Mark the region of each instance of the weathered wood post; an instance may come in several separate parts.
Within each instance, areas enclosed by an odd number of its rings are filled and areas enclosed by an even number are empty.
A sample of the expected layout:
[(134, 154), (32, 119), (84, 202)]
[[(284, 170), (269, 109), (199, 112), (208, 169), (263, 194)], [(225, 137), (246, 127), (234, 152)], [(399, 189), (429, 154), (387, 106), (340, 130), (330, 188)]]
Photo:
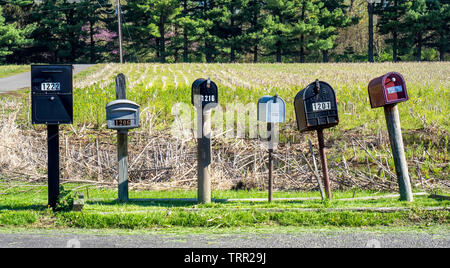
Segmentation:
[(389, 105), (384, 107), (385, 116), (389, 135), (392, 153), (394, 160), (395, 167), (398, 180), (400, 195), (401, 200), (413, 202), (413, 197), (412, 190), (404, 148), (401, 129), (399, 114), (397, 107), (397, 105)]
[(123, 74), (119, 74), (116, 78), (116, 100), (109, 102), (106, 106), (106, 110), (107, 128), (110, 129), (117, 130), (117, 143), (118, 165), (118, 200), (121, 202), (126, 202), (129, 200), (128, 183), (128, 130), (135, 128), (139, 128), (139, 115), (140, 107), (135, 103), (126, 99), (126, 78)]
[(211, 154), (211, 117), (212, 109), (218, 105), (218, 89), (216, 84), (209, 79), (198, 79), (192, 84), (191, 100), (197, 112), (197, 129), (196, 133), (197, 143), (197, 157), (198, 195), (198, 203), (211, 203), (211, 191), (210, 168), (212, 159)]
[[(127, 202), (129, 198), (128, 181), (128, 129), (122, 130), (122, 129), (117, 131), (117, 140), (118, 162), (118, 197), (119, 201), (123, 202)], [(124, 74), (119, 74), (116, 78), (116, 99), (126, 99), (126, 78)]]
[(211, 111), (196, 111), (199, 115), (198, 126), (200, 129), (201, 136), (197, 138), (198, 152), (197, 158), (198, 160), (198, 203), (211, 203), (211, 185), (210, 176), (211, 154), (211, 138), (210, 134), (211, 128)]
[(403, 102), (409, 100), (405, 81), (401, 73), (391, 72), (380, 77), (373, 79), (369, 84), (368, 88), (370, 103), (372, 108), (384, 107), (384, 110), (390, 141), (398, 181), (401, 201), (413, 202), (413, 197), (412, 190), (404, 149), (399, 114), (397, 107), (397, 103)]
[(266, 122), (267, 126), (267, 133), (268, 163), (268, 168), (269, 172), (268, 177), (268, 202), (273, 202), (273, 190), (274, 186), (273, 171), (273, 152), (277, 145), (277, 139), (275, 131), (275, 123), (285, 123), (285, 101), (276, 94), (275, 96), (265, 96), (261, 97), (258, 101), (257, 114), (258, 120), (262, 122)]
[[(294, 103), (298, 129), (302, 132), (317, 130), (320, 156), (322, 167), (323, 181), (328, 199), (332, 199), (331, 187), (329, 178), (323, 131), (324, 129), (333, 127), (339, 124), (336, 94), (333, 88), (328, 83), (317, 80), (309, 85), (298, 93), (295, 98)], [(320, 182), (318, 187), (321, 187)], [(312, 145), (311, 147), (311, 154), (312, 152)]]

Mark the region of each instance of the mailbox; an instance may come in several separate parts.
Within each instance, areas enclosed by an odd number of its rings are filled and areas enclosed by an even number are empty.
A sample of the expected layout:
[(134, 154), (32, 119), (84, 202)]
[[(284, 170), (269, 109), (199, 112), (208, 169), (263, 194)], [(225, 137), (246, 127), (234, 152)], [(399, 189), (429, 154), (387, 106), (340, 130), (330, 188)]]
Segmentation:
[(299, 92), (296, 96), (294, 102), (297, 123), (298, 127), (301, 132), (306, 131), (328, 128), (335, 126), (339, 123), (337, 104), (335, 91), (328, 83), (316, 80), (316, 82), (312, 83), (307, 87)]
[(214, 107), (217, 106), (218, 102), (218, 88), (216, 84), (209, 79), (197, 79), (193, 84), (192, 86), (191, 99), (193, 105), (195, 106), (195, 99), (197, 95), (199, 99), (202, 103), (202, 107), (203, 109), (206, 105), (211, 104), (210, 107)]
[(270, 123), (285, 123), (285, 103), (283, 99), (276, 95), (274, 96), (264, 96), (258, 100), (258, 113), (257, 111), (259, 121)]
[(32, 122), (34, 124), (71, 124), (73, 121), (73, 96), (72, 65), (31, 65), (31, 78)]
[(135, 128), (139, 128), (139, 111), (140, 107), (135, 103), (131, 101), (124, 99), (121, 99), (110, 102), (106, 106), (107, 128), (109, 129), (126, 130)]
[(397, 103), (407, 101), (409, 98), (407, 93), (406, 84), (403, 76), (399, 73), (391, 72), (380, 77), (373, 79), (369, 84), (368, 88), (370, 103), (372, 108), (375, 108)]

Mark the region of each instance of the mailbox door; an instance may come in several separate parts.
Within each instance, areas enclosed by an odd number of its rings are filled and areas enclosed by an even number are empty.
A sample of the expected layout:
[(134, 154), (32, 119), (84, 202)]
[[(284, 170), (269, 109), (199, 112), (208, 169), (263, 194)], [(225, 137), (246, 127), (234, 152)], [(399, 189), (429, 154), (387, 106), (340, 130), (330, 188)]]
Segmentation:
[(297, 124), (299, 131), (302, 131), (307, 128), (306, 117), (306, 110), (304, 106), (305, 102), (303, 100), (305, 89), (297, 93), (297, 94), (294, 100), (294, 105), (296, 117)]
[(33, 94), (72, 94), (73, 83), (72, 80), (72, 65), (56, 65), (52, 66), (48, 65), (32, 65), (31, 68), (31, 75), (32, 79), (31, 84)]
[(106, 110), (107, 122), (107, 129), (131, 129), (139, 127), (139, 105), (131, 101), (127, 100), (117, 100), (111, 102), (107, 104)]
[(32, 124), (71, 124), (73, 121), (73, 104), (72, 95), (32, 95)]
[(408, 100), (408, 97), (406, 89), (406, 85), (402, 76), (398, 73), (388, 73), (383, 80), (383, 86), (385, 94), (386, 102), (386, 104), (395, 103), (404, 101)]

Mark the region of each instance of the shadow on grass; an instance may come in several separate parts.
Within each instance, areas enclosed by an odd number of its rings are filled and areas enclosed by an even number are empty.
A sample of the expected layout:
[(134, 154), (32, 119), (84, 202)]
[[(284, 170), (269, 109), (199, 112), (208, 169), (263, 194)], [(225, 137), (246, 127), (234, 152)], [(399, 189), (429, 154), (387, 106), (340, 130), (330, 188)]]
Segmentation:
[(0, 212), (3, 211), (25, 211), (29, 210), (38, 211), (43, 211), (47, 209), (48, 208), (47, 205), (14, 205), (10, 206), (6, 205), (0, 205)]
[(133, 205), (145, 207), (165, 207), (169, 208), (178, 207), (190, 207), (197, 204), (197, 201), (178, 201), (174, 200), (170, 201), (135, 201), (121, 202), (117, 200), (107, 200), (103, 201), (86, 201), (86, 204), (93, 205), (113, 206), (122, 205)]

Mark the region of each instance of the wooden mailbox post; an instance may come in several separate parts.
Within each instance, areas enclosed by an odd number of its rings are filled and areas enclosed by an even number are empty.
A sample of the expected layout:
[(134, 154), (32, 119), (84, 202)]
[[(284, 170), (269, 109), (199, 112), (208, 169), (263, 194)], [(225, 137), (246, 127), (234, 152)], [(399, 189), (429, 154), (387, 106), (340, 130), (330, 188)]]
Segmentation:
[(400, 73), (391, 72), (380, 77), (373, 79), (369, 84), (368, 88), (370, 103), (372, 108), (384, 107), (384, 110), (390, 141), (400, 192), (400, 200), (413, 202), (413, 197), (411, 184), (408, 172), (408, 168), (404, 150), (399, 114), (397, 107), (397, 103), (404, 102), (409, 99), (404, 78)]
[(107, 128), (117, 130), (117, 140), (118, 162), (118, 199), (122, 202), (127, 202), (129, 198), (128, 187), (128, 129), (139, 128), (139, 105), (126, 99), (126, 76), (120, 73), (116, 78), (116, 100), (111, 102), (106, 105)]

